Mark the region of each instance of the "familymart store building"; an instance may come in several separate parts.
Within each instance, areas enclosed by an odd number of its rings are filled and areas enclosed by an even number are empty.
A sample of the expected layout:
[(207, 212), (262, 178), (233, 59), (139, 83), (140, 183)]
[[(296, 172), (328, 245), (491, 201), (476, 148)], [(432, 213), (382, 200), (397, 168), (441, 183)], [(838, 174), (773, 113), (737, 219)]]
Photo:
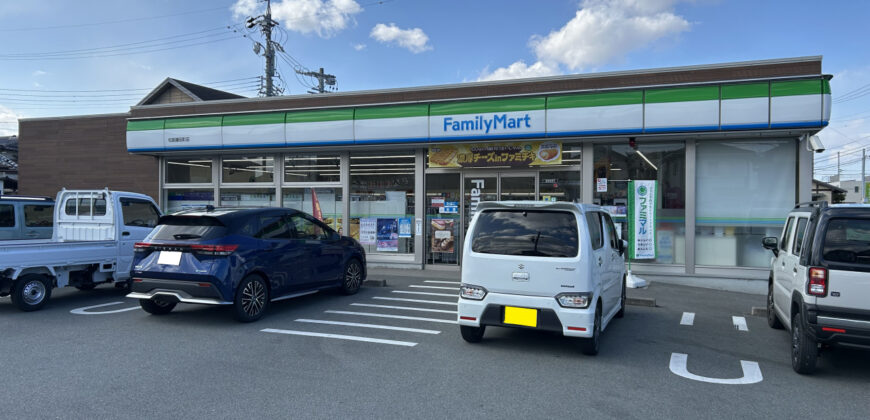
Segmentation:
[(538, 200), (595, 203), (606, 207), (624, 232), (629, 180), (656, 180), (656, 259), (633, 261), (636, 273), (766, 278), (769, 254), (760, 247), (760, 237), (778, 235), (789, 208), (811, 196), (812, 154), (806, 139), (826, 126), (830, 113), (829, 77), (821, 73), (821, 57), (802, 58), (561, 77), (310, 96), (225, 100), (199, 104), (146, 105), (133, 108), (127, 121), (126, 143), (129, 153), (159, 156), (161, 204), (169, 212), (200, 206), (284, 206), (315, 214), (336, 230), (355, 238), (365, 247), (371, 264), (415, 268), (458, 268), (467, 224), (478, 202), (494, 200)]

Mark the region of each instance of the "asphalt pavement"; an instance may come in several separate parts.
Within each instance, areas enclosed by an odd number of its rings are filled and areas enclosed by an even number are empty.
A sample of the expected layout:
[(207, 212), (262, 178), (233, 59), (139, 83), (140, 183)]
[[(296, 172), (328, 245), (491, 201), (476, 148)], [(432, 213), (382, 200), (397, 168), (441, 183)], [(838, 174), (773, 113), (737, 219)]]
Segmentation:
[(654, 283), (647, 289), (629, 291), (629, 297), (654, 299), (657, 307), (628, 306), (625, 318), (615, 320), (603, 333), (599, 356), (582, 356), (576, 340), (540, 331), (489, 328), (480, 344), (468, 344), (461, 339), (455, 320), (458, 279), (455, 274), (374, 269), (369, 278), (386, 280), (386, 287), (365, 287), (354, 297), (325, 292), (273, 303), (267, 316), (257, 322), (243, 325), (234, 321), (229, 308), (181, 304), (167, 316), (148, 315), (119, 291), (107, 285), (86, 293), (71, 289), (56, 290), (49, 304), (40, 312), (20, 313), (7, 298), (0, 298), (0, 383), (4, 396), (0, 418), (467, 418), (494, 417), (517, 418), (869, 418), (870, 352), (838, 347), (824, 350), (816, 375), (800, 376), (790, 369), (788, 332), (768, 328), (765, 318), (751, 316), (752, 307), (764, 307), (764, 296)]

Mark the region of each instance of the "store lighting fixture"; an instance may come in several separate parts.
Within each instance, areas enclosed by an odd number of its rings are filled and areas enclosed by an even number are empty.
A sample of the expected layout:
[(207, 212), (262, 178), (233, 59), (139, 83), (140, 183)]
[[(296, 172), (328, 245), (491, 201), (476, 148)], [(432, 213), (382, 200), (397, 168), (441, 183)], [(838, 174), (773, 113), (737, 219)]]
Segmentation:
[(178, 162), (168, 161), (167, 163), (171, 165), (189, 166), (194, 167), (210, 168), (210, 165), (204, 165), (191, 163), (183, 162)]
[(408, 162), (410, 163), (366, 163), (352, 164), (349, 166), (354, 167), (370, 167), (375, 166), (373, 167), (390, 166), (410, 166), (412, 167), (416, 164)]
[(655, 170), (658, 171), (658, 169), (643, 153), (638, 150), (636, 150), (636, 153), (645, 161)]
[(289, 160), (298, 161), (319, 160), (337, 160), (341, 159), (337, 156), (327, 156), (323, 157), (285, 157), (285, 161), (291, 161)]
[(398, 156), (350, 156), (350, 160), (357, 159), (386, 159), (407, 158), (412, 158), (416, 156), (412, 155), (400, 155)]
[(374, 173), (357, 173), (353, 175), (412, 175), (415, 173), (413, 172), (376, 172)]

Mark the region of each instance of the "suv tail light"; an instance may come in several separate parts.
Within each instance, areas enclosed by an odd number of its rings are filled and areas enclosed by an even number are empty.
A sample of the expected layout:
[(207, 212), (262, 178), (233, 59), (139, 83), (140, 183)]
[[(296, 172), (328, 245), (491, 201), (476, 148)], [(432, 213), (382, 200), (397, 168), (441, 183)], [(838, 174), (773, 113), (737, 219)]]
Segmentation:
[(812, 296), (825, 297), (827, 294), (827, 279), (828, 275), (827, 269), (818, 267), (810, 267), (808, 273), (808, 280), (807, 293)]
[(231, 255), (240, 246), (236, 244), (232, 245), (200, 245), (196, 244), (190, 246), (194, 253), (206, 255), (222, 256), (226, 256)]
[(134, 252), (145, 252), (149, 250), (151, 248), (152, 244), (145, 242), (136, 242), (134, 245)]

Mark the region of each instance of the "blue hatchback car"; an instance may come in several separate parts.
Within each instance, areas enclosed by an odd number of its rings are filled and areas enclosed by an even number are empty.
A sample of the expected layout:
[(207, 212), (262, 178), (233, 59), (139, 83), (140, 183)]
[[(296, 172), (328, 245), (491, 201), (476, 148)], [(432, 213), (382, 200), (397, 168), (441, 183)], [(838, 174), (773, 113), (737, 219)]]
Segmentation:
[(161, 217), (157, 226), (143, 242), (135, 244), (132, 291), (127, 297), (139, 299), (143, 310), (156, 315), (167, 314), (180, 302), (197, 304), (232, 305), (236, 319), (243, 322), (255, 321), (263, 316), (271, 302), (309, 294), (328, 288), (337, 288), (346, 294), (355, 294), (366, 277), (365, 252), (358, 242), (351, 238), (342, 236), (310, 215), (293, 209), (275, 208), (210, 208), (191, 210)]

